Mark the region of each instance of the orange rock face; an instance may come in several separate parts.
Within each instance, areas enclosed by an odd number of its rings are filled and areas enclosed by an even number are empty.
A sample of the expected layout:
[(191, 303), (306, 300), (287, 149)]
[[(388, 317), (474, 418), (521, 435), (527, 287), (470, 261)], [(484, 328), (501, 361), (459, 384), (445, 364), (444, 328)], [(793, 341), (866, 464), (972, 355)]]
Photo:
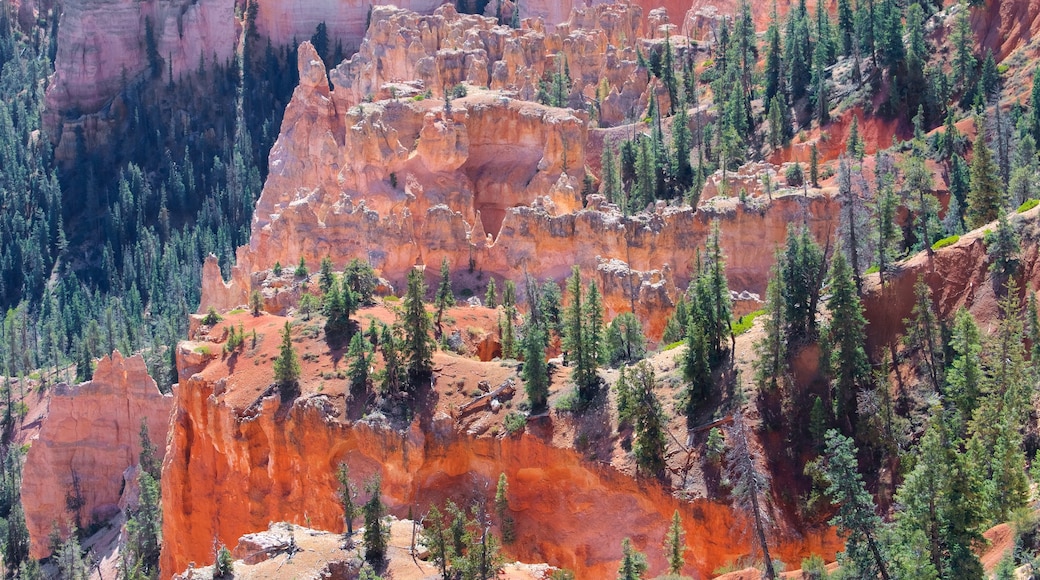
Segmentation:
[[(732, 289), (763, 293), (775, 246), (782, 245), (789, 224), (807, 223), (822, 241), (836, 226), (837, 206), (827, 196), (784, 195), (769, 204), (749, 206), (728, 198), (699, 211), (686, 207), (659, 207), (655, 212), (627, 218), (595, 196), (584, 208), (580, 193), (588, 136), (587, 121), (583, 114), (515, 100), (497, 91), (471, 89), (468, 96), (452, 100), (450, 115), (444, 112), (444, 100), (392, 100), (353, 104), (371, 71), (393, 69), (366, 49), (332, 73), (336, 89), (330, 90), (323, 64), (307, 42), (299, 50), (300, 83), (286, 112), (281, 134), (270, 155), (271, 171), (256, 208), (250, 245), (240, 248), (231, 281), (225, 285), (213, 264), (205, 268), (201, 312), (212, 306), (226, 310), (242, 304), (258, 283), (253, 274), (279, 263), (318, 263), (328, 255), (338, 269), (357, 256), (367, 260), (397, 288), (415, 264), (437, 265), (445, 258), (458, 277), (469, 271), (524, 283), (524, 275), (563, 280), (575, 264), (602, 286), (608, 314), (634, 309), (654, 337), (661, 332), (677, 286), (685, 288), (692, 276), (697, 248), (702, 248), (714, 217), (725, 222), (722, 238)], [(410, 30), (431, 31), (420, 16), (384, 6), (373, 11), (373, 34), (383, 34), (390, 24), (412, 23)], [(425, 55), (420, 36), (406, 44), (409, 51)], [(431, 21), (460, 18), (446, 6)]]
[[(636, 547), (648, 553), (652, 573), (663, 571), (665, 564), (661, 551), (668, 520), (677, 508), (683, 516), (688, 552), (686, 572), (700, 576), (751, 552), (750, 537), (743, 533), (747, 524), (726, 506), (702, 500), (691, 503), (678, 501), (653, 482), (632, 479), (607, 465), (587, 462), (576, 451), (552, 446), (552, 422), (517, 438), (476, 438), (457, 432), (453, 421), (443, 414), (400, 433), (377, 423), (343, 421), (331, 396), (314, 393), (290, 405), (281, 403), (277, 394), (237, 407), (229, 403), (240, 378), (222, 376), (222, 365), (179, 358), (183, 378), (177, 391), (171, 445), (165, 460), (162, 485), (164, 507), (162, 568), (164, 578), (194, 562), (200, 566), (213, 561), (212, 540), (233, 545), (242, 534), (266, 529), (271, 521), (287, 521), (340, 532), (344, 527), (336, 496), (335, 466), (344, 461), (357, 481), (381, 473), (383, 498), (392, 514), (423, 513), (428, 506), (450, 497), (458, 501), (493, 497), (497, 477), (504, 472), (510, 481), (509, 507), (516, 521), (517, 539), (509, 555), (525, 561), (543, 561), (573, 569), (580, 578), (609, 578), (616, 570), (622, 538), (631, 537)], [(837, 543), (833, 535), (778, 533), (774, 554), (792, 565), (810, 551), (831, 556)]]
[(64, 530), (70, 525), (65, 493), (74, 491), (76, 481), (83, 504), (80, 512), (82, 526), (107, 521), (120, 511), (120, 501), (124, 486), (124, 471), (137, 464), (141, 448), (139, 432), (142, 421), (147, 424), (152, 442), (161, 450), (165, 449), (173, 397), (162, 395), (148, 374), (143, 358), (139, 355), (125, 359), (118, 351), (99, 361), (92, 380), (76, 386), (59, 385), (55, 387), (37, 439), (33, 440), (25, 461), (21, 493), (34, 559), (49, 556), (48, 537), (55, 522)]

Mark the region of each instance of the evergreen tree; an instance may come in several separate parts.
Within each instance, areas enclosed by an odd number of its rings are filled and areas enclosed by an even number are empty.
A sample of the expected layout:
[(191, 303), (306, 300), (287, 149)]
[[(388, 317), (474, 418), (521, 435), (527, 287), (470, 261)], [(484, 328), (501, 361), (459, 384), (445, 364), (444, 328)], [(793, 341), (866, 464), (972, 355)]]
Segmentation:
[(360, 514), (360, 506), (356, 504), (357, 495), (357, 491), (356, 487), (349, 477), (349, 469), (346, 463), (341, 462), (338, 466), (336, 475), (338, 484), (337, 498), (343, 512), (343, 517), (346, 528), (346, 536), (349, 538), (353, 536), (353, 522)]
[(912, 154), (903, 161), (904, 182), (903, 187), (905, 196), (908, 200), (908, 209), (912, 212), (914, 219), (914, 229), (921, 249), (931, 252), (931, 247), (939, 230), (938, 223), (938, 202), (931, 192), (933, 187), (933, 174), (927, 167), (920, 147), (915, 147)]
[[(333, 271), (333, 265), (330, 256), (325, 256), (322, 260), (320, 265), (319, 282), (319, 287), (323, 294), (327, 294), (332, 288), (336, 281)], [(280, 265), (276, 264), (280, 268)]]
[(601, 194), (605, 197), (608, 203), (617, 204), (624, 212), (628, 209), (624, 199), (624, 193), (617, 156), (614, 148), (608, 143), (604, 145), (601, 162), (603, 176), (601, 181), (600, 190)]
[(593, 350), (596, 341), (589, 337), (593, 333), (589, 327), (588, 308), (583, 302), (583, 297), (580, 268), (575, 266), (566, 286), (571, 301), (564, 310), (564, 324), (563, 345), (568, 361), (573, 367), (572, 378), (578, 389), (579, 400), (584, 404), (591, 402), (599, 388), (599, 378), (596, 372), (597, 355)]
[(936, 408), (919, 447), (917, 464), (909, 474), (896, 495), (896, 502), (903, 507), (897, 515), (897, 524), (904, 537), (916, 533), (925, 537), (930, 563), (940, 578), (981, 578), (983, 573), (974, 549), (983, 541), (980, 530), (981, 519), (979, 514), (975, 486), (954, 441), (950, 437), (942, 409)]
[(504, 472), (500, 474), (497, 485), (494, 505), (496, 515), (499, 520), (504, 542), (508, 544), (513, 542), (515, 538), (514, 521), (509, 511), (508, 494), (508, 481)]
[(485, 306), (492, 309), (497, 308), (497, 299), (495, 282), (493, 277), (490, 277), (488, 281), (485, 297)]
[(987, 244), (987, 254), (991, 261), (990, 270), (1004, 277), (1009, 277), (1018, 267), (1018, 255), (1021, 250), (1018, 232), (1015, 226), (1009, 221), (1006, 212), (999, 208), (997, 229), (985, 237)]
[[(673, 154), (671, 166), (671, 175), (680, 191), (676, 193), (683, 194), (693, 183), (693, 169), (691, 163), (691, 156), (693, 148), (693, 136), (689, 126), (689, 118), (685, 102), (681, 103), (673, 119), (672, 128), (672, 146)], [(615, 171), (616, 186), (620, 190), (620, 178)]]
[(347, 357), (349, 361), (347, 371), (350, 393), (360, 396), (368, 390), (372, 360), (372, 355), (369, 349), (369, 343), (364, 338), (361, 332), (356, 332), (352, 338), (347, 353)]
[(665, 554), (669, 564), (668, 570), (669, 574), (678, 576), (681, 572), (685, 564), (684, 555), (686, 548), (684, 540), (685, 534), (681, 525), (681, 518), (678, 510), (674, 510), (670, 526), (666, 536), (665, 545)]
[(832, 317), (828, 330), (828, 340), (831, 347), (830, 370), (834, 402), (835, 417), (841, 422), (848, 433), (852, 433), (856, 423), (856, 402), (858, 392), (870, 383), (870, 367), (865, 350), (866, 340), (865, 328), (866, 324), (861, 303), (853, 281), (851, 271), (843, 253), (837, 251), (833, 257), (830, 275), (831, 295), (827, 304)]
[(686, 416), (688, 429), (694, 427), (695, 414), (701, 404), (707, 400), (711, 391), (713, 384), (710, 362), (710, 352), (706, 336), (697, 319), (691, 319), (686, 335), (687, 350), (682, 361), (684, 378), (688, 384), (684, 394)]
[(830, 521), (845, 538), (845, 554), (852, 567), (858, 571), (858, 577), (876, 578), (879, 573), (886, 580), (890, 578), (885, 558), (880, 547), (878, 538), (882, 522), (876, 511), (876, 507), (858, 471), (855, 445), (851, 439), (832, 429), (827, 432), (823, 468), (828, 487), (826, 492), (837, 509), (837, 513)]
[(873, 236), (875, 240), (877, 263), (882, 281), (895, 261), (899, 244), (897, 237), (899, 233), (896, 221), (896, 215), (898, 203), (897, 197), (890, 186), (886, 185), (879, 189), (874, 204), (874, 232)]
[(647, 361), (641, 361), (633, 370), (632, 378), (633, 394), (640, 411), (636, 413), (634, 429), (635, 438), (633, 447), (637, 466), (641, 472), (656, 477), (662, 476), (666, 467), (665, 458), (666, 444), (663, 409), (655, 394), (656, 382), (654, 370)]
[(563, 322), (562, 297), (561, 291), (559, 286), (555, 281), (549, 280), (542, 284), (539, 303), (539, 310), (544, 318), (547, 334), (546, 339), (549, 333), (554, 333), (558, 336), (562, 336)]
[(766, 293), (766, 311), (768, 316), (766, 320), (763, 337), (755, 346), (757, 357), (754, 364), (756, 372), (755, 379), (760, 389), (775, 392), (784, 384), (787, 371), (787, 341), (784, 334), (786, 326), (783, 279), (781, 275), (782, 268), (780, 264), (783, 258), (778, 254), (776, 258), (777, 262), (772, 269)]
[(274, 360), (274, 382), (284, 394), (298, 392), (298, 383), (301, 373), (300, 363), (292, 343), (291, 330), (291, 323), (287, 321), (284, 326), (281, 336), (282, 340), (279, 357)]
[(531, 406), (531, 413), (538, 414), (545, 410), (549, 392), (549, 382), (548, 369), (545, 357), (545, 339), (544, 332), (539, 325), (528, 325), (523, 339), (524, 355), (524, 362), (522, 370), (522, 379), (524, 380), (526, 393)]
[(988, 146), (984, 137), (984, 131), (980, 130), (973, 146), (973, 156), (970, 168), (970, 188), (967, 200), (967, 213), (970, 227), (976, 228), (995, 220), (1006, 204), (1004, 197), (1004, 190), (999, 175), (999, 169), (993, 159), (991, 150)]
[(792, 228), (788, 230), (787, 241), (781, 268), (782, 285), (781, 290), (786, 308), (784, 319), (787, 325), (787, 335), (789, 343), (798, 345), (815, 339), (817, 334), (816, 311), (823, 279), (825, 263), (823, 253), (806, 227), (799, 229)]
[(639, 580), (643, 579), (648, 567), (645, 555), (632, 548), (629, 538), (625, 538), (622, 543), (622, 559), (618, 573), (618, 580)]
[(607, 329), (606, 336), (606, 347), (608, 354), (607, 359), (610, 365), (616, 366), (622, 363), (633, 363), (644, 357), (646, 353), (646, 343), (641, 324), (632, 312), (624, 312), (613, 319)]
[(408, 274), (408, 286), (404, 302), (402, 326), (405, 334), (403, 347), (406, 370), (410, 387), (414, 389), (428, 380), (432, 373), (433, 342), (430, 336), (430, 320), (423, 301), (426, 293), (426, 285), (421, 271), (413, 268)]
[(971, 314), (962, 307), (955, 316), (950, 344), (953, 355), (952, 362), (946, 374), (947, 387), (946, 392), (959, 415), (953, 423), (957, 426), (954, 435), (958, 437), (964, 437), (967, 422), (973, 415), (978, 403), (982, 388), (983, 372), (981, 355), (982, 351), (980, 332)]
[(586, 352), (588, 352), (593, 372), (604, 362), (606, 353), (606, 331), (603, 321), (604, 313), (602, 299), (596, 281), (592, 280), (589, 285), (584, 304), (585, 329), (583, 335), (587, 342)]
[(381, 372), (381, 391), (385, 394), (392, 395), (401, 391), (407, 380), (406, 368), (402, 360), (400, 349), (400, 341), (391, 328), (384, 325), (380, 337), (379, 344), (385, 368)]
[(436, 506), (431, 506), (428, 512), (422, 521), (423, 527), (421, 535), (422, 541), (430, 553), (430, 561), (434, 562), (440, 570), (442, 578), (448, 578), (449, 566), (452, 555), (451, 546), (448, 541), (447, 531), (444, 525), (443, 516)]
[(904, 343), (908, 349), (920, 349), (920, 360), (919, 371), (923, 373), (936, 393), (941, 392), (943, 381), (943, 348), (941, 332), (938, 318), (935, 313), (933, 306), (931, 289), (924, 281), (923, 275), (919, 275), (914, 287), (915, 297), (915, 303), (910, 318), (903, 321), (907, 330), (904, 339)]
[(729, 444), (726, 454), (726, 461), (734, 499), (734, 507), (751, 516), (755, 525), (758, 546), (761, 550), (765, 566), (765, 577), (771, 580), (775, 580), (777, 576), (768, 547), (766, 529), (769, 520), (768, 513), (765, 508), (763, 496), (768, 494), (769, 482), (768, 475), (758, 469), (748, 441), (747, 430), (742, 413), (738, 411), (734, 413), (732, 422), (727, 431), (726, 439)]
[(973, 49), (976, 44), (970, 21), (970, 11), (966, 5), (962, 3), (959, 10), (951, 36), (950, 46), (954, 47), (954, 55), (952, 63), (953, 81), (954, 85), (958, 90), (965, 91), (973, 82), (977, 64), (977, 60)]
[(363, 538), (365, 550), (365, 560), (375, 567), (381, 566), (385, 557), (389, 530), (382, 522), (384, 509), (381, 499), (381, 477), (377, 474), (366, 487), (370, 495), (369, 499), (362, 508), (365, 527)]
[(450, 269), (446, 256), (442, 261), (440, 273), (441, 277), (440, 282), (435, 299), (435, 306), (437, 311), (436, 326), (440, 332), (443, 314), (446, 309), (455, 305), (455, 298), (452, 290), (450, 276)]

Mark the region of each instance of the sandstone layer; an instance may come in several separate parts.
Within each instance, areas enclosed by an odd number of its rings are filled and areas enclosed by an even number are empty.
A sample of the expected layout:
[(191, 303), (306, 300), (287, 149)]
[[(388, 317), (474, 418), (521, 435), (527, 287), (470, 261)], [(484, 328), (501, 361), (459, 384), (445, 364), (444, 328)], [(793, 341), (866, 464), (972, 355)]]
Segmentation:
[(120, 503), (124, 487), (124, 472), (137, 465), (141, 449), (140, 428), (143, 421), (148, 427), (151, 440), (161, 452), (165, 449), (173, 397), (162, 394), (147, 373), (145, 362), (140, 354), (126, 359), (118, 351), (99, 360), (92, 380), (75, 386), (61, 385), (55, 386), (37, 439), (31, 442), (24, 466), (21, 494), (34, 559), (49, 556), (48, 538), (54, 525), (66, 531), (73, 522), (67, 508), (67, 494), (81, 499), (80, 526), (107, 521), (120, 512)]
[[(509, 509), (516, 521), (516, 542), (509, 548), (510, 556), (526, 561), (544, 561), (574, 570), (580, 578), (607, 578), (615, 572), (622, 538), (631, 537), (636, 547), (648, 553), (652, 572), (666, 567), (660, 551), (669, 518), (675, 509), (682, 514), (688, 547), (687, 572), (700, 577), (751, 552), (751, 537), (744, 533), (747, 523), (727, 505), (701, 500), (683, 503), (652, 481), (628, 477), (606, 463), (588, 461), (577, 450), (552, 445), (553, 431), (563, 425), (547, 417), (519, 437), (475, 437), (460, 431), (448, 414), (424, 415), (403, 432), (391, 429), (380, 420), (351, 422), (343, 419), (343, 397), (307, 388), (303, 397), (283, 404), (278, 394), (244, 383), (239, 371), (227, 376), (229, 361), (215, 359), (188, 342), (177, 351), (181, 382), (177, 390), (171, 441), (163, 471), (164, 539), (162, 566), (164, 578), (194, 562), (199, 565), (211, 563), (213, 541), (233, 545), (242, 534), (266, 529), (270, 521), (287, 521), (333, 531), (343, 530), (342, 514), (336, 499), (336, 466), (344, 461), (357, 482), (381, 473), (383, 499), (393, 515), (418, 514), (448, 498), (465, 503), (476, 498), (492, 499), (499, 473), (505, 473), (510, 483)], [(781, 529), (776, 535), (775, 556), (793, 565), (808, 552), (832, 555), (835, 542), (832, 534), (798, 534)], [(257, 399), (242, 399), (241, 392), (259, 388)], [(245, 357), (234, 363), (251, 367)]]
[[(355, 257), (366, 259), (396, 287), (402, 287), (408, 271), (417, 264), (430, 265), (429, 277), (445, 258), (458, 278), (474, 272), (524, 283), (524, 278), (563, 280), (575, 264), (603, 287), (608, 314), (634, 309), (649, 327), (650, 336), (658, 336), (677, 288), (685, 288), (693, 275), (696, 255), (710, 232), (711, 219), (723, 220), (722, 244), (728, 256), (728, 273), (733, 290), (763, 293), (775, 246), (782, 245), (789, 225), (806, 223), (823, 242), (836, 227), (837, 205), (827, 196), (780, 195), (770, 202), (743, 203), (732, 197), (699, 209), (661, 206), (635, 216), (625, 216), (596, 195), (584, 201), (580, 193), (588, 139), (588, 122), (584, 113), (515, 100), (509, 92), (470, 88), (468, 96), (452, 100), (449, 112), (441, 99), (390, 99), (374, 103), (353, 103), (370, 78), (356, 70), (387, 71), (391, 67), (365, 50), (332, 73), (336, 89), (330, 89), (322, 62), (307, 42), (299, 50), (300, 83), (285, 114), (281, 132), (269, 158), (271, 171), (256, 208), (250, 244), (239, 249), (231, 281), (225, 284), (212, 264), (205, 267), (201, 312), (212, 306), (225, 310), (241, 305), (273, 264), (318, 263), (328, 255), (338, 269)], [(375, 9), (372, 34), (382, 34), (387, 22), (408, 30), (428, 30), (428, 22), (463, 18), (446, 6), (429, 19), (390, 8)], [(427, 54), (419, 39), (406, 44), (415, 55)], [(443, 31), (457, 30), (443, 23)]]

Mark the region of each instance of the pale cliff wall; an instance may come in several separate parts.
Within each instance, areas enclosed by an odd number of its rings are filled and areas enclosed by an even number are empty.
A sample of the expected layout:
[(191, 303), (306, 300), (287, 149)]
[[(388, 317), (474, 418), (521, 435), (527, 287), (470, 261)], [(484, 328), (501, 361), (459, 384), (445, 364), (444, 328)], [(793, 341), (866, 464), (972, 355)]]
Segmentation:
[(48, 538), (54, 523), (67, 530), (70, 516), (66, 510), (66, 494), (72, 491), (75, 477), (83, 503), (81, 525), (107, 521), (119, 512), (125, 470), (137, 464), (141, 448), (139, 432), (143, 420), (147, 423), (151, 440), (158, 447), (160, 456), (165, 450), (173, 396), (160, 394), (154, 380), (149, 377), (143, 358), (139, 355), (125, 359), (118, 351), (99, 360), (92, 380), (76, 386), (59, 385), (55, 387), (37, 439), (31, 442), (24, 466), (21, 494), (34, 559), (49, 555)]

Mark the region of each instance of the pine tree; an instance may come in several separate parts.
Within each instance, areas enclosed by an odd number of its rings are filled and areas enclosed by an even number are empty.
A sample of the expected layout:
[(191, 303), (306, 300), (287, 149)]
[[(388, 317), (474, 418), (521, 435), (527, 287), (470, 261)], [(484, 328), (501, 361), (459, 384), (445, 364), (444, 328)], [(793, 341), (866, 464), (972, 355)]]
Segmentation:
[[(686, 104), (681, 102), (679, 108), (673, 119), (672, 128), (672, 144), (673, 154), (671, 166), (671, 174), (680, 189), (679, 194), (684, 193), (693, 183), (693, 169), (691, 163), (691, 157), (693, 145), (693, 136), (689, 126), (689, 119)], [(620, 180), (618, 175), (617, 186), (620, 189)]]
[(599, 378), (596, 372), (596, 361), (598, 356), (594, 351), (596, 340), (589, 336), (593, 334), (589, 324), (589, 309), (583, 301), (580, 267), (575, 266), (567, 285), (570, 302), (564, 310), (564, 322), (563, 347), (567, 355), (567, 360), (573, 367), (572, 378), (578, 389), (579, 400), (584, 404), (591, 402), (599, 390)]
[(426, 293), (426, 286), (421, 270), (413, 269), (408, 274), (408, 286), (403, 306), (403, 326), (405, 338), (403, 346), (406, 370), (410, 387), (414, 389), (427, 380), (432, 373), (433, 342), (430, 336), (430, 320), (423, 301)]
[(606, 142), (603, 150), (601, 162), (603, 176), (601, 181), (600, 190), (601, 194), (605, 197), (608, 203), (617, 204), (623, 211), (627, 211), (626, 204), (624, 198), (624, 193), (617, 156), (613, 146)]
[(524, 362), (522, 370), (522, 379), (524, 380), (526, 393), (531, 406), (531, 414), (538, 414), (546, 409), (549, 390), (549, 382), (548, 369), (545, 357), (545, 339), (544, 332), (539, 325), (528, 325), (523, 341), (524, 353)]
[(996, 230), (986, 236), (987, 248), (987, 255), (991, 261), (990, 269), (1001, 276), (1008, 277), (1018, 268), (1018, 255), (1021, 250), (1018, 232), (1015, 226), (1008, 220), (1006, 212), (1001, 209), (998, 215), (998, 222)]
[(555, 281), (549, 280), (542, 284), (539, 302), (539, 309), (545, 321), (546, 339), (548, 339), (550, 333), (554, 333), (558, 336), (562, 335), (563, 322), (562, 303), (562, 297), (559, 285)]
[(583, 335), (587, 342), (586, 350), (589, 355), (593, 373), (604, 361), (606, 353), (606, 331), (603, 321), (604, 315), (602, 297), (598, 289), (598, 285), (594, 279), (589, 284), (584, 304), (585, 329)]
[(786, 322), (784, 318), (786, 307), (784, 301), (784, 292), (781, 262), (783, 258), (778, 252), (767, 288), (766, 297), (766, 309), (768, 316), (766, 320), (763, 337), (755, 346), (757, 357), (754, 365), (756, 370), (755, 379), (760, 389), (775, 392), (784, 384), (784, 378), (787, 373), (787, 342), (785, 336)]
[(357, 495), (357, 491), (356, 487), (349, 477), (349, 469), (346, 464), (341, 462), (338, 467), (336, 476), (339, 487), (338, 486), (337, 498), (343, 512), (343, 517), (346, 528), (346, 534), (348, 538), (353, 537), (353, 523), (361, 511), (356, 502)]
[(330, 291), (336, 280), (333, 271), (333, 265), (330, 256), (325, 256), (322, 260), (320, 265), (319, 284), (322, 293), (326, 294)]
[(512, 543), (515, 539), (515, 531), (514, 527), (515, 523), (509, 509), (508, 496), (508, 481), (505, 473), (502, 472), (498, 480), (494, 504), (496, 514), (499, 520), (501, 530), (504, 543)]
[(916, 453), (919, 459), (896, 495), (896, 502), (903, 507), (897, 515), (897, 524), (904, 536), (916, 533), (924, 537), (930, 562), (940, 578), (979, 578), (983, 576), (981, 566), (974, 550), (983, 540), (980, 531), (981, 519), (978, 509), (976, 487), (955, 442), (951, 440), (942, 408), (936, 407)]
[(643, 579), (648, 567), (645, 555), (632, 548), (629, 538), (625, 538), (622, 543), (622, 559), (618, 573), (618, 580), (639, 580)]
[(493, 309), (497, 308), (497, 302), (496, 287), (494, 278), (490, 277), (488, 281), (485, 297), (485, 307)]
[(384, 325), (379, 342), (380, 349), (385, 367), (381, 372), (381, 390), (383, 394), (392, 395), (398, 393), (406, 383), (407, 379), (406, 370), (401, 357), (400, 346), (400, 341), (389, 326)]
[(755, 526), (758, 546), (762, 551), (765, 567), (765, 576), (770, 580), (775, 580), (777, 576), (769, 550), (766, 535), (766, 527), (768, 523), (768, 513), (763, 505), (764, 497), (768, 493), (769, 483), (768, 475), (758, 469), (748, 441), (747, 430), (742, 413), (738, 411), (734, 413), (732, 422), (727, 431), (726, 439), (729, 444), (726, 454), (726, 462), (732, 487), (735, 507), (753, 518)]
[(507, 307), (503, 313), (499, 321), (500, 338), (502, 357), (506, 359), (513, 359), (517, 358), (517, 348), (514, 323), (515, 311), (514, 307)]
[(874, 235), (878, 267), (882, 283), (891, 266), (895, 262), (898, 243), (897, 237), (899, 232), (896, 222), (896, 216), (898, 201), (894, 192), (890, 186), (885, 185), (878, 190), (874, 205)]
[(952, 362), (946, 374), (947, 387), (946, 392), (959, 415), (954, 423), (955, 427), (954, 435), (959, 438), (964, 436), (968, 420), (972, 417), (977, 406), (982, 387), (983, 373), (981, 353), (982, 349), (980, 332), (971, 314), (962, 307), (955, 316), (950, 345), (953, 355)]
[(365, 526), (363, 537), (365, 552), (365, 560), (375, 567), (381, 566), (385, 557), (389, 530), (382, 522), (384, 507), (381, 501), (381, 477), (377, 474), (366, 487), (370, 495), (369, 499), (364, 505), (362, 509)]
[(995, 220), (1001, 212), (1005, 205), (1004, 190), (999, 174), (999, 169), (993, 159), (991, 150), (988, 146), (984, 137), (984, 131), (980, 130), (973, 146), (973, 156), (970, 168), (970, 188), (967, 200), (967, 213), (970, 227), (976, 228)]
[(282, 391), (283, 395), (297, 391), (301, 372), (300, 362), (292, 343), (291, 332), (291, 323), (287, 321), (281, 334), (282, 340), (279, 357), (274, 362), (274, 380), (276, 384)]
[(789, 229), (781, 270), (783, 302), (786, 306), (784, 318), (787, 325), (787, 336), (790, 344), (801, 344), (815, 339), (817, 334), (816, 311), (825, 266), (823, 253), (806, 227)]
[(440, 282), (435, 299), (435, 306), (437, 311), (436, 326), (440, 332), (443, 314), (446, 309), (455, 305), (455, 298), (452, 289), (450, 277), (450, 269), (446, 256), (442, 261), (440, 273), (441, 277)]
[(452, 553), (442, 515), (436, 506), (431, 506), (428, 512), (422, 521), (423, 529), (421, 536), (423, 544), (430, 551), (430, 561), (434, 562), (440, 570), (442, 578), (448, 578), (449, 566), (452, 557)]
[(663, 411), (655, 394), (656, 382), (654, 370), (647, 361), (641, 361), (634, 369), (632, 375), (633, 394), (640, 411), (636, 413), (634, 429), (635, 435), (633, 448), (638, 468), (643, 473), (656, 477), (661, 476), (666, 468), (665, 459), (666, 444)]
[(646, 343), (641, 324), (632, 312), (623, 312), (613, 319), (607, 329), (606, 336), (606, 349), (608, 353), (607, 359), (610, 365), (616, 366), (622, 363), (633, 363), (645, 356), (646, 352)]
[(943, 381), (943, 346), (939, 321), (933, 308), (931, 288), (924, 281), (923, 275), (919, 275), (914, 287), (915, 297), (915, 303), (910, 318), (903, 321), (907, 330), (904, 339), (905, 346), (909, 349), (920, 349), (920, 363), (919, 370), (924, 373), (936, 393), (941, 392)]
[(360, 396), (368, 390), (372, 360), (372, 355), (369, 349), (369, 343), (364, 338), (361, 332), (356, 332), (352, 338), (348, 348), (347, 357), (349, 361), (347, 372), (349, 381), (349, 392)]
[(830, 521), (845, 538), (845, 554), (858, 571), (860, 577), (876, 578), (879, 573), (886, 580), (890, 578), (885, 558), (879, 545), (878, 537), (882, 523), (871, 496), (867, 491), (858, 469), (856, 457), (857, 451), (852, 440), (833, 429), (826, 432), (826, 450), (824, 454), (824, 472), (828, 487), (826, 492), (837, 509), (837, 513)]
[(694, 427), (695, 415), (701, 404), (707, 400), (711, 391), (713, 384), (710, 362), (710, 352), (707, 339), (702, 327), (697, 319), (691, 319), (686, 335), (686, 341), (687, 349), (682, 362), (684, 378), (688, 384), (684, 394), (686, 416), (688, 429)]
[(669, 564), (668, 572), (672, 575), (678, 576), (681, 572), (685, 564), (684, 555), (686, 548), (684, 540), (685, 534), (681, 525), (681, 518), (678, 510), (674, 510), (670, 526), (665, 541), (665, 555)]
[(856, 423), (856, 401), (859, 390), (870, 383), (870, 367), (865, 350), (866, 340), (865, 328), (866, 324), (861, 303), (852, 278), (851, 271), (843, 253), (837, 251), (833, 257), (830, 275), (831, 285), (831, 295), (827, 303), (832, 317), (828, 330), (828, 338), (831, 349), (830, 370), (836, 418), (841, 421), (848, 433), (852, 433)]

